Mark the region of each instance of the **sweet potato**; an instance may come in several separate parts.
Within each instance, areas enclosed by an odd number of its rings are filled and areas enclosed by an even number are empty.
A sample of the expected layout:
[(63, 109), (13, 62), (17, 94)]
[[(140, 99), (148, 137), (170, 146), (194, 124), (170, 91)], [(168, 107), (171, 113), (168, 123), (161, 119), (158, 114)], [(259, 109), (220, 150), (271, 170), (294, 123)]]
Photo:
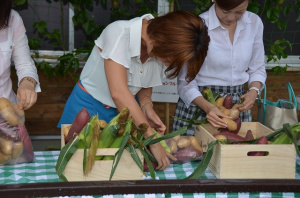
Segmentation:
[(177, 151), (174, 155), (177, 159), (178, 160), (174, 162), (176, 163), (182, 163), (189, 162), (195, 160), (200, 159), (203, 154), (204, 153), (200, 151), (192, 146), (187, 146), (189, 147), (178, 149)]
[(231, 109), (233, 104), (232, 101), (231, 95), (229, 94), (227, 94), (224, 100), (223, 105), (226, 109)]
[(254, 138), (252, 131), (253, 130), (248, 130), (245, 137), (246, 140), (253, 140)]
[(4, 119), (1, 115), (0, 118), (0, 136), (5, 137), (3, 138), (9, 139), (15, 141), (19, 141), (20, 139), (17, 129), (17, 127), (13, 126), (12, 126), (5, 120)]
[[(248, 156), (265, 156), (266, 154), (266, 152), (260, 151), (252, 151), (254, 152), (250, 152), (249, 151)], [(266, 136), (261, 136), (257, 142), (255, 143), (258, 144), (268, 144), (268, 140), (267, 140)]]
[(65, 139), (66, 143), (73, 141), (73, 138), (76, 133), (78, 135), (82, 130), (86, 124), (87, 124), (91, 117), (90, 116), (90, 115), (86, 109), (87, 108), (81, 108), (83, 109), (79, 111), (75, 117), (73, 121), (70, 129), (66, 138)]
[(34, 156), (32, 144), (31, 140), (28, 134), (27, 130), (24, 125), (18, 125), (18, 132), (20, 136), (21, 140), (23, 144), (24, 150), (24, 154), (27, 161), (28, 162), (32, 162), (34, 158)]

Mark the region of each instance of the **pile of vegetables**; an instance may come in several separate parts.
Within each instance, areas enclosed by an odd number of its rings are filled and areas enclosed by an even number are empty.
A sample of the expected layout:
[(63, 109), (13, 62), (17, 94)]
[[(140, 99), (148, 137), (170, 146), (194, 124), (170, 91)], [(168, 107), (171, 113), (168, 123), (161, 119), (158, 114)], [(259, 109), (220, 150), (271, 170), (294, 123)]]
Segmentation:
[[(70, 137), (66, 139), (66, 144), (61, 150), (56, 166), (56, 170), (60, 179), (67, 182), (67, 178), (63, 174), (65, 168), (71, 158), (77, 149), (84, 149), (83, 162), (83, 174), (87, 176), (92, 169), (95, 162), (95, 160), (113, 160), (113, 165), (111, 171), (110, 178), (111, 180), (113, 176), (124, 149), (128, 150), (133, 160), (138, 166), (141, 171), (147, 176), (146, 172), (150, 172), (150, 177), (155, 178), (155, 172), (154, 170), (157, 163), (156, 160), (148, 148), (148, 146), (159, 142), (167, 151), (173, 153), (182, 163), (188, 160), (197, 159), (203, 155), (202, 149), (195, 137), (186, 137), (180, 136), (186, 132), (187, 126), (166, 135), (160, 135), (156, 132), (151, 136), (147, 138), (144, 138), (144, 134), (149, 126), (145, 123), (138, 125), (136, 125), (132, 117), (129, 116), (129, 109), (125, 108), (107, 124), (104, 120), (99, 120), (97, 116), (90, 117), (84, 107), (77, 115), (73, 121), (73, 123), (64, 129), (64, 137)], [(95, 156), (97, 150), (102, 148), (118, 148), (118, 150), (114, 156)], [(199, 166), (204, 166), (205, 168), (198, 171), (197, 175), (199, 178), (206, 168), (208, 163), (206, 159), (207, 164), (205, 166), (201, 161)], [(144, 157), (144, 161), (142, 162), (136, 150), (139, 150)], [(177, 144), (169, 147), (166, 143), (173, 142)], [(194, 178), (193, 174), (190, 178)]]
[(18, 108), (17, 104), (12, 105), (8, 99), (4, 98), (0, 98), (0, 165), (11, 164), (26, 163), (32, 162), (34, 158), (34, 155), (32, 147), (32, 143), (26, 128), (24, 124), (24, 111)]
[[(287, 123), (283, 125), (283, 128), (279, 129), (272, 133), (267, 136), (262, 136), (254, 139), (252, 132), (250, 129), (247, 132), (245, 137), (239, 135), (240, 130), (241, 126), (241, 121), (239, 117), (239, 111), (236, 107), (237, 104), (233, 104), (232, 99), (230, 95), (226, 95), (225, 97), (217, 97), (216, 101), (212, 101), (216, 98), (212, 97), (212, 96), (217, 94), (212, 93), (209, 89), (204, 90), (204, 95), (210, 102), (216, 106), (225, 114), (233, 118), (231, 119), (224, 119), (227, 123), (227, 128), (223, 129), (219, 129), (219, 133), (215, 133), (213, 136), (221, 143), (226, 144), (290, 144), (294, 144), (298, 156), (300, 156), (299, 149), (297, 143), (297, 139), (299, 139), (300, 133), (300, 123), (298, 123), (291, 125)], [(262, 156), (267, 154), (264, 152), (251, 152), (247, 155), (254, 156)]]

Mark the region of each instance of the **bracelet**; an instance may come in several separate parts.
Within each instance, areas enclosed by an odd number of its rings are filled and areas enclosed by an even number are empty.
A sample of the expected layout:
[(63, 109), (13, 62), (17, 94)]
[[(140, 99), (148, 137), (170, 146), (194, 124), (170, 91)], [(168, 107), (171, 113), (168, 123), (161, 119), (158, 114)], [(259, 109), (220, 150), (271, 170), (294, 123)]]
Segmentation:
[(143, 108), (146, 104), (150, 103), (153, 108), (153, 104), (152, 101), (148, 100), (150, 101), (147, 101), (140, 106), (142, 110)]
[(34, 79), (30, 77), (25, 77), (23, 78), (22, 78), (19, 84), (20, 84), (25, 80), (29, 81), (30, 82), (34, 85), (35, 88), (36, 84), (36, 83)]
[(146, 95), (147, 96), (143, 96), (140, 101), (141, 104), (142, 102), (142, 101), (148, 98), (151, 100), (151, 97)]

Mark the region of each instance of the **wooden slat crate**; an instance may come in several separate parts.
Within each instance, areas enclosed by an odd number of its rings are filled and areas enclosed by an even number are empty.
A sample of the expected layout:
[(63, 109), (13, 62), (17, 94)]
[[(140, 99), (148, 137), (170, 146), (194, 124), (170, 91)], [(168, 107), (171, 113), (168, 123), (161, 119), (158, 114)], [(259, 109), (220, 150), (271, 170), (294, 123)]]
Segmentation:
[[(209, 168), (216, 177), (220, 179), (295, 179), (296, 153), (294, 145), (290, 144), (273, 145), (273, 144), (262, 145), (252, 144), (223, 144), (219, 143), (215, 146), (212, 158), (209, 164)], [(209, 142), (216, 140), (212, 135), (218, 132), (216, 128), (213, 127), (209, 124), (205, 124), (204, 127), (200, 126), (200, 125), (196, 127), (195, 136), (203, 147), (204, 153), (207, 149)], [(252, 130), (254, 138), (265, 136), (273, 132), (272, 130), (257, 122), (242, 122), (242, 126), (238, 135), (245, 137), (246, 133), (249, 129)], [(248, 152), (252, 152), (254, 151), (264, 151), (269, 153), (265, 156), (247, 156)]]
[[(66, 178), (70, 181), (105, 181), (109, 180), (110, 175), (112, 167), (113, 160), (96, 160), (93, 168), (90, 173), (86, 176), (84, 176), (83, 171), (83, 155), (84, 149), (78, 149), (71, 158), (66, 167), (63, 173)], [(124, 150), (116, 170), (112, 179), (113, 180), (143, 180), (143, 172), (139, 168), (132, 158), (127, 150)], [(110, 148), (106, 149), (97, 149), (97, 156), (101, 155), (108, 156), (114, 155), (118, 150), (117, 148)], [(68, 124), (63, 124), (61, 128), (61, 148), (65, 145), (63, 130)], [(139, 150), (137, 151), (142, 162), (145, 160)]]

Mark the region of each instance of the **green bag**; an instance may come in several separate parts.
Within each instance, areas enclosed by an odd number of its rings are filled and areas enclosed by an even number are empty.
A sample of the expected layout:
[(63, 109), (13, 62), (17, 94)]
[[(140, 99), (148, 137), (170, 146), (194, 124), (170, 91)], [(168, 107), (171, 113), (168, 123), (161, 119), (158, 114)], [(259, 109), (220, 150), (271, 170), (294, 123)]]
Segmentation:
[(288, 100), (284, 99), (280, 99), (276, 102), (272, 102), (266, 99), (267, 88), (265, 84), (264, 97), (264, 98), (259, 99), (258, 102), (258, 114), (257, 118), (258, 122), (259, 122), (271, 129), (274, 130), (278, 129), (282, 127), (284, 123), (288, 123), (293, 124), (298, 123), (297, 108), (297, 103), (295, 95), (292, 87), (290, 82), (288, 82), (288, 88), (289, 98)]

